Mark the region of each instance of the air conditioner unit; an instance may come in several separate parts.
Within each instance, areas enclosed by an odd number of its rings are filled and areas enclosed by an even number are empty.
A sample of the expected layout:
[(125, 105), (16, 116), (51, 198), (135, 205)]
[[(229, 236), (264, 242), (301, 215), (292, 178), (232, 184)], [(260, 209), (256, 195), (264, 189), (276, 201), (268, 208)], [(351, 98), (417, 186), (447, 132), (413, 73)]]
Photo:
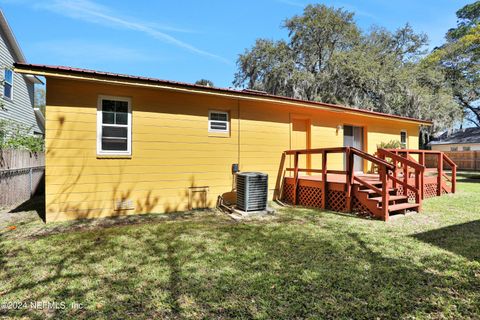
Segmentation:
[(237, 208), (243, 211), (257, 211), (266, 210), (267, 206), (268, 192), (268, 175), (263, 173), (255, 172), (242, 172), (236, 174), (237, 198)]

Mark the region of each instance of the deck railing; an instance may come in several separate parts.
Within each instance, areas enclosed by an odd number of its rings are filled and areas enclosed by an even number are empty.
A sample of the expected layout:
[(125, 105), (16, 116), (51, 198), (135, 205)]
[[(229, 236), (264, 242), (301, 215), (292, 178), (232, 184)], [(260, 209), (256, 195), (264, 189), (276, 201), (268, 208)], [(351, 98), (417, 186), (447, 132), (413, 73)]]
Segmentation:
[[(389, 216), (390, 198), (390, 192), (394, 190), (417, 204), (419, 210), (421, 209), (422, 201), (426, 196), (440, 196), (444, 191), (454, 193), (456, 188), (456, 164), (441, 151), (393, 149), (378, 149), (376, 157), (353, 147), (339, 147), (335, 148), (329, 148), (294, 150), (285, 151), (282, 156), (282, 160), (279, 173), (279, 177), (283, 176), (283, 170), (286, 156), (293, 156), (293, 167), (286, 168), (285, 172), (293, 172), (293, 187), (291, 200), (293, 205), (298, 204), (299, 174), (303, 173), (321, 173), (321, 208), (327, 208), (328, 190), (331, 186), (333, 192), (336, 186), (328, 185), (328, 174), (339, 174), (345, 176), (345, 191), (346, 199), (345, 210), (351, 212), (353, 204), (352, 187), (357, 184), (369, 193), (374, 192), (382, 197), (378, 204), (375, 216), (387, 220)], [(372, 180), (370, 175), (356, 174), (354, 170), (354, 157), (359, 157), (366, 162), (370, 162), (379, 180)], [(344, 170), (333, 170), (328, 168), (328, 158), (330, 154), (343, 154), (345, 161)], [(437, 168), (431, 170), (425, 167), (425, 159), (427, 155), (437, 157)], [(321, 154), (321, 168), (311, 168), (311, 155)], [(307, 161), (305, 161), (307, 168), (300, 168), (299, 156), (305, 156)], [(451, 167), (452, 173), (450, 178), (445, 172), (444, 163)], [(426, 172), (436, 171), (438, 176), (427, 176)], [(392, 206), (395, 206), (395, 201), (399, 198), (394, 198)]]
[[(442, 193), (442, 189), (445, 188), (447, 192), (456, 193), (456, 178), (457, 166), (454, 161), (447, 156), (444, 152), (432, 150), (422, 150), (400, 149), (378, 149), (380, 150), (384, 150), (402, 157), (408, 159), (412, 159), (411, 155), (416, 155), (419, 157), (418, 161), (420, 165), (425, 166), (426, 162), (425, 159), (427, 155), (436, 157), (436, 163), (437, 167), (433, 169), (425, 168), (425, 172), (437, 172), (437, 196), (440, 196)], [(445, 168), (445, 164), (449, 165), (451, 169), (451, 176), (447, 176)], [(422, 191), (423, 198), (425, 194), (425, 190)], [(449, 182), (450, 186), (446, 183)]]
[(413, 192), (415, 199), (415, 203), (419, 204), (419, 211), (421, 208), (421, 204), (424, 197), (424, 175), (425, 169), (424, 165), (420, 164), (407, 154), (404, 158), (397, 153), (386, 149), (377, 149), (377, 156), (384, 160), (390, 159), (395, 169), (391, 178), (393, 188), (397, 188), (398, 185), (401, 185), (403, 190), (403, 195), (408, 196), (410, 191)]
[[(389, 191), (389, 180), (393, 178), (391, 174), (395, 171), (394, 165), (360, 150), (352, 147), (340, 147), (336, 148), (307, 149), (301, 150), (291, 150), (285, 151), (285, 155), (294, 155), (294, 168), (286, 168), (286, 172), (293, 172), (293, 204), (297, 205), (297, 195), (299, 175), (300, 172), (313, 173), (321, 173), (322, 177), (321, 181), (322, 187), (322, 208), (326, 209), (327, 193), (328, 184), (327, 181), (327, 174), (344, 174), (346, 177), (346, 199), (347, 211), (351, 211), (352, 201), (352, 185), (356, 182), (382, 196), (382, 212), (384, 217), (388, 217)], [(379, 178), (382, 183), (382, 187), (380, 188), (370, 183), (359, 175), (355, 175), (354, 168), (354, 156), (357, 156), (376, 165), (378, 169)], [(312, 155), (314, 154), (321, 154), (322, 158), (322, 165), (321, 169), (303, 168), (299, 168), (299, 157), (302, 155)], [(345, 164), (345, 170), (329, 170), (327, 167), (328, 154), (339, 153), (344, 154)]]

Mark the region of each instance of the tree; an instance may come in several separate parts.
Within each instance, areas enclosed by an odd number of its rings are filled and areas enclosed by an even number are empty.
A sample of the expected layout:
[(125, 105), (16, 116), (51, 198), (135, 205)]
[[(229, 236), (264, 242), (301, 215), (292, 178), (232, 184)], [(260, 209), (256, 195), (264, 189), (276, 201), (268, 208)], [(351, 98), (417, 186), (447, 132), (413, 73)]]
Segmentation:
[(415, 32), (408, 24), (394, 32), (378, 27), (373, 27), (369, 33), (362, 32), (353, 20), (354, 14), (345, 10), (327, 7), (323, 5), (308, 5), (304, 10), (303, 15), (287, 19), (282, 26), (289, 31), (289, 39), (277, 41), (258, 39), (253, 47), (239, 56), (237, 63), (238, 68), (233, 82), (235, 86), (261, 90), (274, 94), (297, 98), (349, 105), (361, 108), (423, 119), (434, 119), (437, 130), (445, 128), (458, 119), (458, 109), (453, 101), (451, 89), (445, 86), (445, 77), (441, 70), (421, 61), (426, 52), (425, 47), (428, 42), (426, 35)]
[(35, 85), (34, 105), (35, 107), (39, 108), (44, 115), (45, 115), (46, 109), (45, 111), (46, 105), (46, 89), (45, 85)]
[(214, 83), (210, 80), (204, 79), (200, 79), (195, 82), (196, 85), (200, 85), (210, 87), (214, 87)]
[(427, 62), (438, 66), (444, 70), (447, 79), (452, 89), (456, 101), (462, 108), (465, 119), (480, 128), (480, 23), (480, 0), (459, 9), (456, 14), (458, 19), (457, 27), (449, 30), (446, 35), (446, 43), (432, 52), (426, 60)]
[(235, 75), (234, 86), (243, 86), (247, 84), (250, 89), (261, 90), (276, 94), (311, 100), (317, 100), (322, 98), (323, 88), (328, 80), (328, 75), (333, 67), (331, 63), (333, 55), (338, 51), (346, 50), (359, 38), (359, 31), (353, 20), (353, 13), (340, 9), (329, 8), (324, 5), (309, 5), (304, 9), (304, 14), (285, 20), (283, 27), (289, 30), (290, 42), (259, 39), (251, 50), (246, 50), (244, 54), (240, 56), (237, 62), (239, 69)]

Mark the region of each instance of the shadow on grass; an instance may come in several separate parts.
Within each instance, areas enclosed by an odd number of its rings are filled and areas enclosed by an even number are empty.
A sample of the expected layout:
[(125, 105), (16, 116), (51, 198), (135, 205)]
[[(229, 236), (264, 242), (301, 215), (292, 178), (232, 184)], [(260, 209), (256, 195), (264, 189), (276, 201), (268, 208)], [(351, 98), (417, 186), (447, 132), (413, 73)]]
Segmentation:
[[(9, 246), (5, 252), (9, 259), (15, 259), (16, 268), (12, 268), (12, 260), (1, 275), (6, 284), (2, 289), (3, 300), (22, 300), (25, 296), (34, 301), (61, 301), (82, 303), (86, 308), (79, 310), (49, 310), (52, 318), (223, 318), (406, 318), (425, 313), (439, 318), (443, 310), (436, 297), (441, 296), (459, 306), (458, 310), (467, 316), (473, 316), (472, 305), (468, 304), (477, 289), (476, 283), (465, 282), (463, 277), (452, 283), (450, 276), (426, 270), (436, 266), (439, 257), (430, 254), (418, 265), (404, 247), (390, 248), (393, 244), (383, 245), (382, 237), (327, 225), (320, 227), (308, 221), (301, 225), (287, 222), (266, 224), (219, 222), (217, 218), (201, 220), (157, 221), (146, 224), (95, 229), (63, 234), (55, 233), (45, 234), (33, 241), (27, 240), (16, 247)], [(4, 315), (37, 318), (44, 315), (33, 310), (4, 311)], [(459, 293), (460, 298), (450, 297), (448, 289)]]
[(457, 175), (457, 182), (476, 183), (480, 183), (480, 172), (458, 172)]
[(19, 205), (13, 209), (8, 212), (11, 213), (16, 213), (30, 211), (36, 211), (38, 215), (42, 220), (44, 222), (46, 221), (45, 202), (45, 196), (44, 194), (40, 194), (35, 196)]
[(431, 244), (451, 252), (462, 256), (473, 261), (480, 261), (480, 221), (473, 221), (465, 223), (446, 227), (417, 234), (413, 236), (413, 237), (426, 243)]
[(118, 227), (132, 227), (132, 228), (145, 226), (151, 224), (155, 225), (159, 223), (171, 221), (186, 221), (194, 219), (201, 219), (204, 214), (206, 215), (213, 214), (214, 210), (206, 209), (204, 210), (200, 210), (184, 212), (179, 212), (164, 214), (142, 214), (90, 219), (81, 219), (57, 223), (47, 225), (43, 228), (27, 236), (28, 239), (41, 239), (49, 236), (60, 235), (66, 233), (72, 234), (78, 232), (89, 232)]

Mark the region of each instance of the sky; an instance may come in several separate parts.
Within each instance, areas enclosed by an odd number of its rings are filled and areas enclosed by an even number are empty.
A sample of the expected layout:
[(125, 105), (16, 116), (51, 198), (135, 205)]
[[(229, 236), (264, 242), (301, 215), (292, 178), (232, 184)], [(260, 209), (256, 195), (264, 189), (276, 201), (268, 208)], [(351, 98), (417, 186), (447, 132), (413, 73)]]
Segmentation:
[[(299, 0), (202, 0), (151, 1), (84, 0), (0, 0), (0, 5), (29, 63), (69, 66), (193, 83), (202, 78), (212, 80), (217, 87), (232, 87), (238, 55), (252, 46), (258, 37), (275, 40), (287, 39), (288, 33), (280, 26), (285, 19), (302, 13), (304, 6), (315, 2)], [(431, 49), (443, 43), (445, 31), (456, 25), (455, 11), (473, 1), (451, 0), (359, 0), (355, 1), (344, 0), (340, 1), (316, 1), (330, 6), (339, 7), (355, 12), (355, 19), (360, 27), (366, 31), (373, 25), (382, 26), (393, 31), (409, 22), (417, 32), (424, 32), (429, 36)]]

